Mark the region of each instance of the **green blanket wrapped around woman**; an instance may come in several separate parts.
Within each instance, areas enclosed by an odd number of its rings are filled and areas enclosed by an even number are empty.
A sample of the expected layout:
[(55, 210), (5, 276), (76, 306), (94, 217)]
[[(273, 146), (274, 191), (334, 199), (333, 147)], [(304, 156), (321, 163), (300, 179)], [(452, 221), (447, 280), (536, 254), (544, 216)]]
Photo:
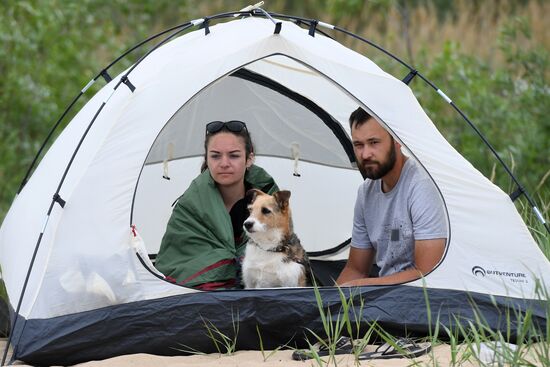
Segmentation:
[[(220, 193), (207, 168), (194, 180), (181, 198), (177, 202), (167, 226), (155, 264), (156, 268), (169, 278), (179, 284), (206, 290), (239, 286), (239, 279), (240, 259), (244, 254), (246, 239), (244, 235), (236, 244), (230, 215), (226, 209)], [(245, 187), (250, 188), (255, 188), (270, 194), (279, 190), (273, 179), (265, 170), (253, 164), (245, 173)]]

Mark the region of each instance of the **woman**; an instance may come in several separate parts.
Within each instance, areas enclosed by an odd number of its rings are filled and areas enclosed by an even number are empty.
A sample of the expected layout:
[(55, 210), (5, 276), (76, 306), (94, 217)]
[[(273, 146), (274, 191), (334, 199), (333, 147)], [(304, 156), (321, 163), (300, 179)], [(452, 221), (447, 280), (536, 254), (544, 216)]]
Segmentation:
[(245, 123), (236, 120), (227, 122), (215, 121), (206, 124), (205, 147), (205, 159), (200, 174), (191, 184), (177, 203), (167, 226), (156, 261), (156, 267), (170, 279), (180, 284), (205, 290), (240, 286), (240, 260), (244, 254), (246, 240), (242, 227), (248, 213), (244, 197), (247, 190), (255, 188), (270, 194), (278, 190), (273, 178), (260, 167), (253, 165), (254, 157), (252, 141)]

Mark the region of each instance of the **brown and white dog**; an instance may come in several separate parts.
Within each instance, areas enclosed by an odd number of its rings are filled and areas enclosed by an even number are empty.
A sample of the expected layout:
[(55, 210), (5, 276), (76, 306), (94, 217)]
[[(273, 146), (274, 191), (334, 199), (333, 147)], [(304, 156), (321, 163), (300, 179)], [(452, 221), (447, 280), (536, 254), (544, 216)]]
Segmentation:
[(290, 191), (279, 191), (272, 196), (257, 190), (249, 190), (247, 196), (250, 215), (243, 225), (248, 237), (242, 269), (245, 288), (299, 287), (308, 285), (311, 274), (310, 265), (305, 251), (293, 230), (291, 211), (289, 205)]

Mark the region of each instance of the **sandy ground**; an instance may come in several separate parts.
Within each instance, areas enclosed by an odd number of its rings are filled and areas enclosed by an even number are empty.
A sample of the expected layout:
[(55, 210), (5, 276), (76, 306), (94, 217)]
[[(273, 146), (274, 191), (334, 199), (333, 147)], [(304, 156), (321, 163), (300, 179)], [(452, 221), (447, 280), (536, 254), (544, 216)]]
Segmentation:
[[(232, 366), (247, 367), (260, 366), (264, 367), (295, 366), (306, 367), (319, 365), (314, 361), (295, 361), (291, 359), (292, 351), (286, 350), (284, 351), (278, 351), (265, 360), (260, 351), (240, 351), (231, 356), (208, 355), (202, 356), (174, 357), (163, 357), (143, 355), (138, 355), (119, 357), (104, 361), (92, 362), (79, 365), (81, 366), (127, 366), (138, 367), (155, 365), (164, 367), (181, 366)], [(450, 347), (447, 345), (442, 345), (435, 348), (432, 355), (427, 355), (414, 359), (421, 365), (434, 365), (432, 361), (434, 357), (438, 360), (440, 366), (450, 366)], [(361, 361), (360, 366), (383, 366), (392, 367), (411, 366), (414, 360), (406, 359), (390, 359), (392, 360)], [(352, 355), (338, 356), (337, 361), (337, 366), (356, 366), (353, 354)]]
[[(266, 358), (258, 351), (239, 351), (229, 356), (216, 354), (169, 357), (144, 354), (137, 354), (121, 356), (100, 361), (93, 361), (77, 365), (83, 367), (100, 367), (104, 366), (137, 367), (154, 366), (158, 367), (193, 366), (256, 367), (256, 366), (265, 367), (296, 366), (304, 367), (317, 366), (316, 361), (292, 361), (292, 350), (279, 350), (270, 355), (271, 351), (265, 351)], [(451, 356), (451, 349), (449, 345), (443, 344), (435, 347), (429, 354), (413, 359), (401, 359), (381, 360), (361, 361), (360, 366), (374, 366), (401, 367), (414, 365), (421, 366), (447, 366), (452, 365)], [(337, 356), (337, 366), (357, 366), (352, 355)], [(0, 350), (3, 352), (6, 341), (0, 339)], [(460, 366), (477, 366), (478, 364), (465, 363)], [(376, 346), (368, 346), (367, 351), (375, 350)], [(16, 362), (16, 365), (25, 366), (22, 362)]]

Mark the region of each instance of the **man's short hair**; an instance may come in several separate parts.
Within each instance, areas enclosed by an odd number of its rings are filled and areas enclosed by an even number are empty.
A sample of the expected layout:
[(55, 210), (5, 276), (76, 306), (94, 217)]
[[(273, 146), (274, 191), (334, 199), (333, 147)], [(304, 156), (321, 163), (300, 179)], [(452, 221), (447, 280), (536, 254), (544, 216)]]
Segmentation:
[(360, 126), (372, 117), (372, 116), (361, 107), (359, 107), (354, 111), (352, 112), (349, 118), (350, 129), (352, 129), (355, 124), (356, 128)]
[[(349, 118), (350, 130), (352, 130), (354, 125), (356, 129), (365, 123), (370, 119), (374, 117), (372, 116), (361, 107), (359, 107), (354, 111), (352, 112)], [(394, 139), (392, 135), (388, 132), (388, 134), (390, 137), (393, 143)]]

